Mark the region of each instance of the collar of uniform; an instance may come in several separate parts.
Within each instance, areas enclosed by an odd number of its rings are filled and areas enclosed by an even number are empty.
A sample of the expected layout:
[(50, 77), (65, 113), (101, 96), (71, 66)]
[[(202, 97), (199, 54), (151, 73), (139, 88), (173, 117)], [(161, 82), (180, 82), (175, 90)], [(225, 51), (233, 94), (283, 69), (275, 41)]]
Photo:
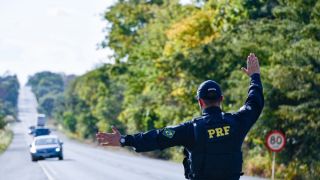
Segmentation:
[(208, 114), (213, 115), (220, 115), (221, 117), (221, 111), (220, 107), (214, 106), (210, 107), (209, 107), (205, 109), (202, 111), (202, 115), (210, 115)]

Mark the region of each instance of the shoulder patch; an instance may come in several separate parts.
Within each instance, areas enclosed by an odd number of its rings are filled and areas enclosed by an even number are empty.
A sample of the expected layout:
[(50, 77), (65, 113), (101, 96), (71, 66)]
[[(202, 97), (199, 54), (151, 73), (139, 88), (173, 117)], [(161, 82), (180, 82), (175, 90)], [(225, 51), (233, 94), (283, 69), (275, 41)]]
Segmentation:
[(251, 106), (247, 105), (245, 105), (241, 107), (240, 110), (240, 111), (247, 110), (251, 110), (252, 109)]
[(162, 134), (166, 137), (171, 139), (174, 135), (175, 133), (175, 131), (174, 130), (169, 128), (166, 128), (164, 129)]

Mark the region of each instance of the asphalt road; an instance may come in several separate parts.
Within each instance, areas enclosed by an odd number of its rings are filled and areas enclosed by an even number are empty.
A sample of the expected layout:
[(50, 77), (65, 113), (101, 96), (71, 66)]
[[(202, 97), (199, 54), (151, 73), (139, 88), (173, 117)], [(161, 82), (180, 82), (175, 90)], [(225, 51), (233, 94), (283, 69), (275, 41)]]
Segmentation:
[[(20, 92), (19, 101), (19, 116), (20, 122), (11, 125), (14, 132), (14, 138), (7, 151), (0, 156), (0, 180), (53, 180), (103, 180), (157, 180), (184, 180), (182, 164), (148, 158), (126, 152), (119, 149), (114, 149), (108, 150), (92, 145), (83, 144), (66, 138), (62, 135), (58, 133), (64, 143), (64, 160), (60, 161), (55, 158), (47, 159), (32, 163), (29, 152), (29, 145), (31, 141), (31, 137), (27, 133), (29, 126), (35, 123), (37, 113), (36, 109), (37, 103), (33, 94), (31, 93), (30, 88), (23, 87)], [(247, 177), (242, 177), (241, 180), (255, 180), (259, 178)]]

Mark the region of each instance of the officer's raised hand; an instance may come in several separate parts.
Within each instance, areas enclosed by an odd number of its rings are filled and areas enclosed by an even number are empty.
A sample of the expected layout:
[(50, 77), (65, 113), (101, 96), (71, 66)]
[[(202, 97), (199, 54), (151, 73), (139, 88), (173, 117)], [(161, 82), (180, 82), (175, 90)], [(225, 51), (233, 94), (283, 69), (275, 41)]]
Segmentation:
[(121, 135), (117, 128), (113, 127), (112, 128), (113, 133), (108, 133), (98, 132), (96, 135), (96, 137), (100, 145), (105, 146), (120, 146), (120, 141)]
[(243, 72), (247, 74), (249, 76), (250, 76), (256, 73), (260, 74), (260, 68), (258, 58), (254, 55), (256, 54), (251, 53), (250, 54), (247, 58), (247, 68), (241, 67), (243, 68), (241, 68)]

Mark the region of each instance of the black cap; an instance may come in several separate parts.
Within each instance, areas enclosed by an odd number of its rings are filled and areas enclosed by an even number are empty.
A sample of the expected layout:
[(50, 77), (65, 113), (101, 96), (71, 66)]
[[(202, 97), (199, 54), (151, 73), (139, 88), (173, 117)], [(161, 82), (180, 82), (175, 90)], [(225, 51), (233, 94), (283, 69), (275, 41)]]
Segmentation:
[(222, 96), (222, 94), (221, 89), (219, 84), (212, 80), (207, 80), (200, 84), (197, 91), (197, 99), (201, 99), (216, 100)]

